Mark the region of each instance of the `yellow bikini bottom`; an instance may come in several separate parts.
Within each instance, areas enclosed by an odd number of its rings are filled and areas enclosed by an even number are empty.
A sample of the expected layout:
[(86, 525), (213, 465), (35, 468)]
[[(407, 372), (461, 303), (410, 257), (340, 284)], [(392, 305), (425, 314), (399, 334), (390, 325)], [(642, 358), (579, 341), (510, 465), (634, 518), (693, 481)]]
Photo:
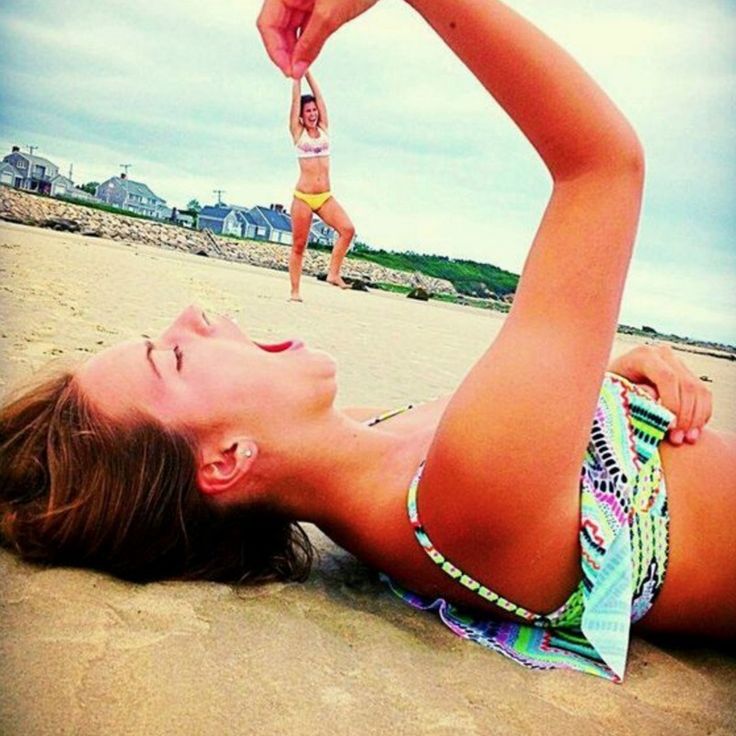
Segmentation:
[(318, 193), (307, 193), (296, 190), (294, 192), (294, 197), (304, 202), (315, 212), (323, 206), (332, 195), (330, 191)]

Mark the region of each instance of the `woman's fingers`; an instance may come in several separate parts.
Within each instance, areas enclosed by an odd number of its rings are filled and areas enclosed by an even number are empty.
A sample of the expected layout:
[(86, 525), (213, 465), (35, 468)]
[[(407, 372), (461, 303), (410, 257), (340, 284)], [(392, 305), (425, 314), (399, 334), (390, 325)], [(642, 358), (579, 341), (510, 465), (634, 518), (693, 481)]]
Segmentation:
[(317, 7), (320, 3), (316, 3), (315, 8), (304, 26), (301, 34), (295, 46), (292, 58), (292, 73), (295, 78), (301, 78), (319, 54), (326, 40), (337, 28), (335, 17), (326, 13), (324, 8)]
[(693, 443), (697, 441), (706, 423), (710, 420), (712, 411), (712, 394), (705, 384), (697, 378), (677, 356), (669, 345), (648, 345), (635, 348), (613, 360), (609, 368), (638, 384), (640, 388), (655, 394), (655, 398), (676, 416), (667, 435), (669, 441), (673, 444)]
[(326, 40), (341, 26), (364, 12), (378, 0), (265, 0), (257, 22), (257, 26), (269, 57), (284, 73), (295, 78), (300, 78), (318, 56)]
[(267, 53), (271, 59), (286, 76), (292, 76), (292, 58), (299, 30), (305, 23), (314, 4), (314, 0), (265, 0), (256, 23)]
[[(669, 346), (660, 346), (654, 351), (653, 359), (658, 365), (655, 370), (665, 377), (667, 399), (662, 394), (662, 403), (675, 413), (676, 418), (668, 436), (671, 443), (678, 445), (684, 442), (693, 443), (697, 441), (704, 426), (710, 418), (712, 410), (712, 396), (709, 390), (687, 367), (675, 354)], [(673, 389), (672, 384), (673, 379), (676, 383), (677, 399), (672, 398)]]

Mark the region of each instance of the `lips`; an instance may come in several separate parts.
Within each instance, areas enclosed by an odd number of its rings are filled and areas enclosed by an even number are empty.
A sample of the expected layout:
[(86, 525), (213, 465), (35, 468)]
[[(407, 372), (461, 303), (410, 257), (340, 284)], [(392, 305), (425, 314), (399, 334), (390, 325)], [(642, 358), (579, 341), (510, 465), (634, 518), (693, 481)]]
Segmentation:
[(255, 342), (258, 347), (263, 350), (270, 353), (279, 353), (299, 349), (303, 347), (303, 342), (299, 340), (289, 340), (281, 342), (269, 344), (265, 343)]

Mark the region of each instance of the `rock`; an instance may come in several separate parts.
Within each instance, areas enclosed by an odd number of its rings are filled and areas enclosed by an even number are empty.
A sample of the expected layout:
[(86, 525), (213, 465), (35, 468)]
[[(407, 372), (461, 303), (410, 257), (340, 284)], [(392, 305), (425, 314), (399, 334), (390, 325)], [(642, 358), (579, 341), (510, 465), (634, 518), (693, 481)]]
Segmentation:
[(429, 301), (430, 295), (424, 288), (420, 287), (416, 287), (407, 294), (407, 298), (423, 301)]
[(320, 281), (326, 282), (327, 277), (327, 273), (325, 272), (322, 272), (315, 274), (315, 277)]
[(351, 283), (350, 288), (353, 290), (366, 292), (370, 291), (366, 283), (360, 279), (351, 279)]
[(19, 224), (23, 224), (23, 219), (10, 212), (2, 211), (0, 214), (0, 219), (9, 222)]
[(78, 222), (60, 217), (50, 217), (40, 223), (40, 227), (48, 228), (64, 232), (79, 232), (81, 228)]
[(102, 237), (102, 233), (98, 230), (89, 228), (84, 228), (80, 230), (80, 234), (84, 236), (91, 237)]

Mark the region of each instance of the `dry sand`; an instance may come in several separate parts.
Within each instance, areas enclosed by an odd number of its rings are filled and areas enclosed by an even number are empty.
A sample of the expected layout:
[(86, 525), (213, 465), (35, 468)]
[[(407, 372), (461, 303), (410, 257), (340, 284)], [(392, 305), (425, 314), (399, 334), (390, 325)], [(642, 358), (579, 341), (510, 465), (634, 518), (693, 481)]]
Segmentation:
[[(621, 687), (578, 673), (529, 671), (449, 633), (433, 616), (416, 613), (385, 591), (368, 570), (313, 531), (323, 556), (307, 584), (276, 584), (253, 590), (208, 583), (131, 585), (89, 571), (33, 568), (0, 551), (0, 732), (5, 736), (127, 734), (366, 734), (546, 734), (732, 734), (736, 732), (736, 658), (713, 647), (633, 638), (626, 682)], [(430, 398), (452, 390), (501, 325), (502, 316), (478, 310), (410, 300), (385, 293), (343, 292), (309, 278), (304, 285), (305, 304), (288, 303), (286, 274), (153, 249), (1, 223), (0, 228), (0, 315), (0, 393), (56, 356), (80, 358), (121, 339), (156, 333), (183, 307), (193, 301), (212, 311), (234, 313), (257, 340), (298, 336), (335, 354), (340, 367), (342, 404), (389, 407)], [(708, 375), (717, 402), (713, 426), (736, 430), (736, 362), (682, 353), (698, 375)], [(617, 353), (631, 346), (633, 338), (617, 341)]]

